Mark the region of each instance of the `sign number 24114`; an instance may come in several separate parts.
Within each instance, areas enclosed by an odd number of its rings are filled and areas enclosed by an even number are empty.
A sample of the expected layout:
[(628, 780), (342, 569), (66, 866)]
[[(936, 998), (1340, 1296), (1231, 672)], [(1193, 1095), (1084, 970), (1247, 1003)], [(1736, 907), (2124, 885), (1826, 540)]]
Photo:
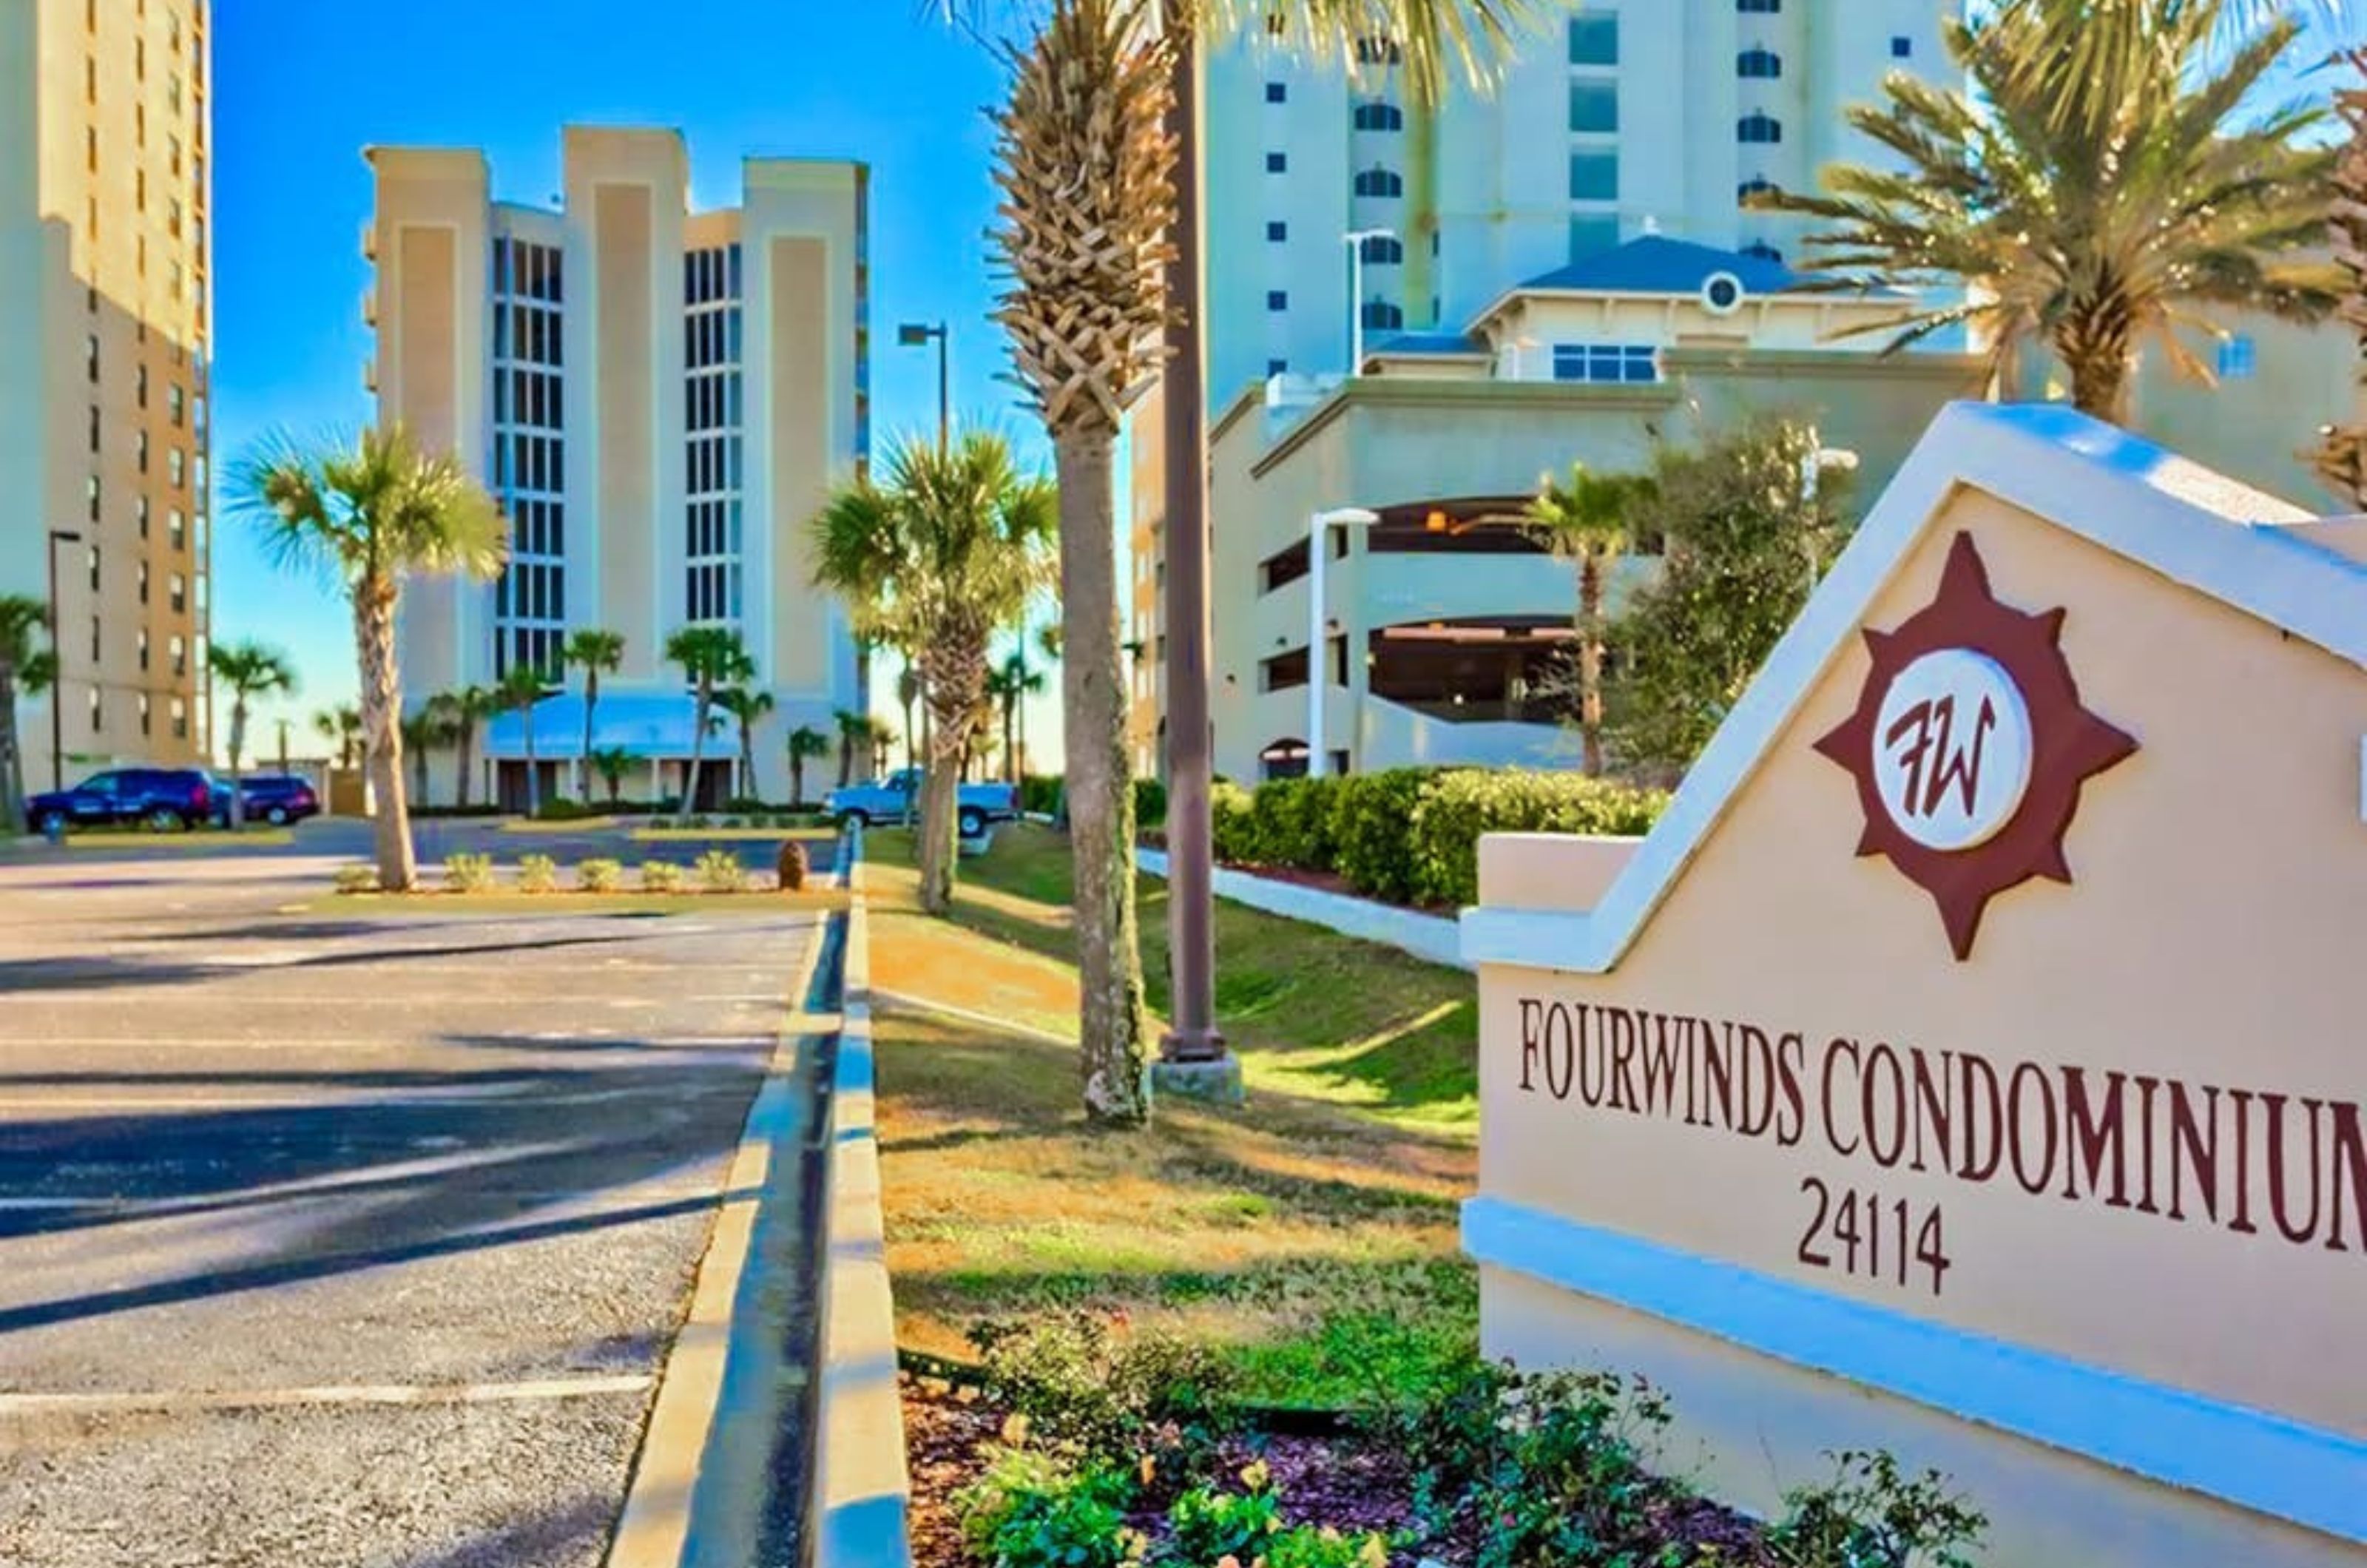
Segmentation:
[(1910, 1269), (1928, 1272), (1929, 1288), (1934, 1296), (1942, 1293), (1943, 1274), (1953, 1265), (1945, 1251), (1941, 1209), (1936, 1203), (1917, 1215), (1903, 1199), (1885, 1204), (1878, 1194), (1847, 1188), (1835, 1192), (1821, 1178), (1803, 1178), (1800, 1190), (1813, 1199), (1814, 1210), (1795, 1253), (1802, 1264), (1875, 1279), (1889, 1279), (1903, 1287), (1909, 1283)]

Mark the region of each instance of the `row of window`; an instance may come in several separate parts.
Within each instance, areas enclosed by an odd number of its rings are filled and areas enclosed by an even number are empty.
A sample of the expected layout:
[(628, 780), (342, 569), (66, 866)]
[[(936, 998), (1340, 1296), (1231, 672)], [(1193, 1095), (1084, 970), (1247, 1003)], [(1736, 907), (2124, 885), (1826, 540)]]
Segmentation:
[(559, 558), (565, 554), (564, 503), (561, 501), (522, 497), (512, 500), (505, 509), (511, 524), (511, 547), (514, 555)]
[(564, 442), (559, 437), (513, 432), (505, 435), (496, 434), (493, 443), (493, 484), (498, 492), (530, 491), (553, 495), (565, 491)]
[(686, 508), (685, 554), (688, 558), (698, 559), (739, 555), (742, 546), (742, 502), (737, 499), (693, 500)]
[(496, 591), (496, 618), (500, 620), (562, 622), (565, 614), (564, 570), (557, 562), (513, 560), (498, 581)]
[(555, 372), (521, 368), (497, 368), (493, 374), (494, 420), (497, 424), (527, 426), (554, 431), (563, 429), (563, 378)]
[(1650, 345), (1617, 344), (1557, 344), (1552, 347), (1552, 373), (1556, 381), (1603, 384), (1652, 383), (1659, 379), (1656, 352)]
[(736, 371), (708, 372), (692, 375), (685, 379), (685, 428), (695, 432), (737, 427), (742, 423), (742, 378)]
[[(167, 604), (175, 613), (186, 613), (188, 601), (188, 580), (183, 573), (177, 571), (168, 574)], [(97, 544), (86, 546), (85, 557), (88, 587), (93, 593), (101, 592), (103, 551)], [(145, 604), (151, 602), (152, 574), (149, 563), (141, 559), (136, 564), (136, 592), (138, 603)]]
[(742, 292), (742, 255), (741, 244), (734, 243), (727, 245), (687, 251), (685, 255), (685, 305), (715, 303), (741, 299)]
[(565, 635), (563, 626), (513, 626), (496, 632), (494, 642), (496, 678), (512, 666), (535, 669), (555, 682), (561, 677), (561, 654)]
[(739, 363), (742, 344), (742, 310), (735, 306), (696, 310), (685, 317), (685, 367), (694, 370)]
[[(175, 739), (187, 740), (189, 731), (187, 705), (184, 698), (175, 694), (169, 700), (171, 735)], [(104, 729), (104, 708), (100, 688), (93, 684), (88, 693), (88, 713), (90, 730), (95, 736)], [(145, 738), (153, 734), (153, 707), (151, 695), (143, 692), (136, 695), (139, 733)]]
[(699, 436), (685, 443), (686, 469), (685, 491), (693, 495), (740, 490), (742, 486), (742, 440), (735, 434)]
[(561, 318), (558, 308), (497, 299), (493, 308), (493, 341), (495, 358), (554, 367), (563, 365)]
[(735, 560), (690, 565), (686, 574), (687, 618), (694, 623), (737, 621), (742, 614), (742, 569)]
[(562, 301), (562, 253), (560, 248), (497, 236), (493, 243), (492, 293), (559, 304)]

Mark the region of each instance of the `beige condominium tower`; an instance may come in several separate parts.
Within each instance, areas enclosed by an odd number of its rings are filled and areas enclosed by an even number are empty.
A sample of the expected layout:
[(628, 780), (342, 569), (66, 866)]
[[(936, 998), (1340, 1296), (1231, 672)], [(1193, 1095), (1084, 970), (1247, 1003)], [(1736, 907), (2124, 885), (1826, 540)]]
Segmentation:
[(210, 340), (210, 6), (203, 0), (0, 0), (0, 593), (54, 597), (62, 680), (48, 698), (20, 698), (17, 716), (28, 786), (51, 784), (53, 744), (68, 779), (113, 762), (194, 763), (208, 756), (208, 407)]
[[(814, 588), (805, 525), (832, 489), (859, 473), (868, 444), (865, 166), (848, 162), (747, 158), (738, 208), (691, 211), (685, 144), (672, 130), (567, 127), (561, 199), (549, 209), (493, 199), (486, 160), (478, 150), (373, 148), (377, 207), (364, 243), (374, 262), (375, 386), (381, 420), (402, 422), (429, 446), (457, 453), (499, 497), (511, 522), (511, 563), (496, 583), (425, 581), (407, 590), (399, 633), (407, 707), (459, 686), (489, 684), (520, 662), (541, 669), (556, 690), (534, 712), (534, 741), (543, 798), (572, 791), (584, 717), (558, 657), (569, 632), (597, 627), (623, 636), (623, 667), (602, 681), (594, 746), (630, 753), (629, 794), (665, 795), (680, 790), (693, 740), (691, 699), (663, 645), (679, 628), (713, 626), (737, 630), (775, 706), (753, 730), (753, 779), (736, 778), (740, 739), (730, 725), (705, 741), (701, 796), (787, 795), (787, 736), (801, 726), (834, 735), (833, 713), (864, 708), (856, 649), (844, 606)], [(456, 750), (429, 759), (427, 798), (517, 801), (526, 791), (526, 729), (514, 713), (490, 724), (464, 784)]]

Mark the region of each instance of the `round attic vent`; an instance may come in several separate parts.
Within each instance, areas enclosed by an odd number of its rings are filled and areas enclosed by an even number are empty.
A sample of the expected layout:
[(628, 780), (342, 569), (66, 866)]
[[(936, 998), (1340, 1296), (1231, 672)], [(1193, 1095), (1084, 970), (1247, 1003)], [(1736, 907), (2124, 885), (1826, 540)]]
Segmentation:
[(1733, 313), (1741, 304), (1745, 297), (1745, 288), (1740, 279), (1730, 272), (1720, 271), (1710, 275), (1702, 284), (1700, 296), (1705, 309), (1714, 314), (1722, 316)]

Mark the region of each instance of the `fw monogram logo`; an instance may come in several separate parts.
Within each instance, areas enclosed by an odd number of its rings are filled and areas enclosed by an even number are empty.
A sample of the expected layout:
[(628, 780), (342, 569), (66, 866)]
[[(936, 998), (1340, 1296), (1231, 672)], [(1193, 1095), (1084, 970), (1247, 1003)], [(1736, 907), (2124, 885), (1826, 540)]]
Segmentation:
[(1863, 630), (1873, 666), (1851, 718), (1817, 741), (1815, 748), (1853, 775), (1866, 820), (1857, 853), (1882, 855), (1934, 898), (1956, 958), (1968, 958), (1988, 900), (2033, 876), (2070, 882), (2063, 844), (2085, 782), (2136, 751), (2135, 739), (2084, 708), (2059, 645), (2064, 610), (2028, 615), (1996, 601), (1979, 552), (1967, 533), (1953, 542), (1934, 601), (1890, 632)]

